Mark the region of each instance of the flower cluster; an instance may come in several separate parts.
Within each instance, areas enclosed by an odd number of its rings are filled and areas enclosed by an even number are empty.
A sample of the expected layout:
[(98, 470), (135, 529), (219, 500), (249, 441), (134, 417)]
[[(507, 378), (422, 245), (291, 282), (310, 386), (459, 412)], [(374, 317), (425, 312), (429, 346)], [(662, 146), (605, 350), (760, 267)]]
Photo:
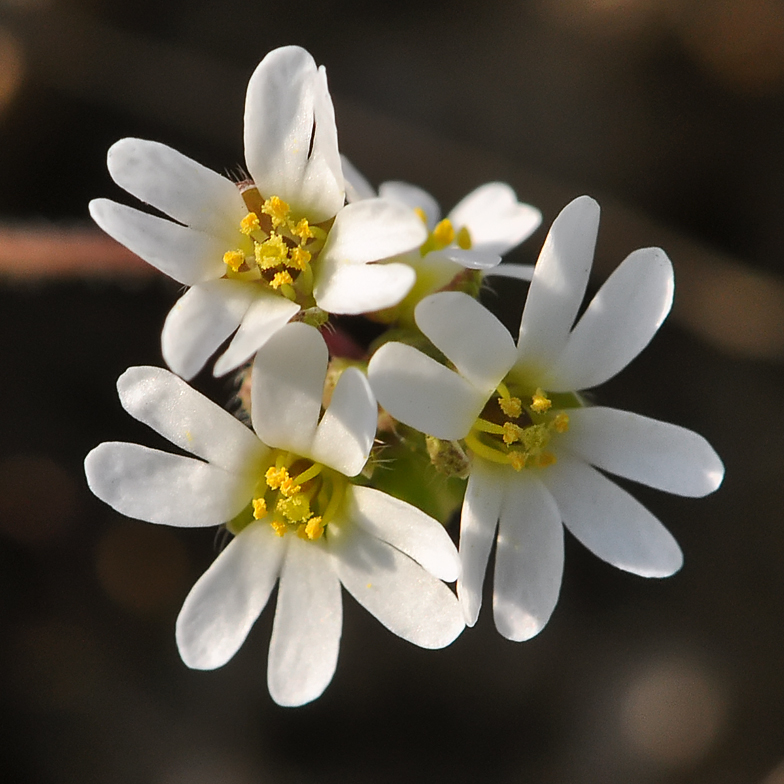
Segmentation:
[[(302, 48), (286, 47), (267, 54), (249, 81), (245, 117), (246, 178), (236, 183), (155, 142), (125, 138), (110, 148), (107, 165), (116, 183), (172, 220), (101, 198), (90, 203), (91, 216), (107, 233), (188, 288), (162, 326), (162, 352), (169, 369), (131, 367), (117, 382), (122, 407), (188, 454), (172, 454), (129, 443), (103, 442), (86, 457), (85, 470), (91, 491), (121, 513), (147, 522), (183, 527), (224, 526), (233, 538), (187, 596), (176, 624), (177, 645), (187, 666), (212, 670), (231, 659), (279, 585), (267, 668), (270, 694), (279, 705), (302, 705), (321, 695), (335, 672), (342, 624), (341, 585), (389, 630), (423, 648), (443, 648), (478, 619), (487, 560), (496, 542), (493, 608), (496, 627), (509, 640), (526, 640), (543, 629), (557, 601), (563, 567), (563, 526), (604, 561), (641, 576), (667, 576), (681, 567), (682, 555), (675, 540), (655, 517), (601, 472), (608, 472), (674, 493), (695, 497), (715, 491), (724, 476), (721, 461), (705, 440), (689, 430), (622, 411), (588, 404), (581, 391), (600, 384), (624, 368), (650, 341), (669, 311), (673, 293), (673, 267), (660, 249), (632, 253), (609, 278), (575, 324), (584, 297), (600, 218), (597, 204), (586, 196), (575, 200), (554, 220), (535, 268), (501, 263), (501, 257), (536, 230), (541, 216), (503, 183), (488, 183), (468, 195), (442, 220), (437, 202), (421, 188), (394, 181), (375, 189), (339, 154), (334, 114), (324, 72)], [(490, 274), (531, 280), (517, 342), (478, 299), (483, 279)], [(213, 367), (216, 376), (238, 369), (244, 417), (236, 417), (186, 384), (230, 340)], [(361, 314), (389, 328), (360, 358), (341, 355), (332, 315)], [(444, 526), (462, 503), (458, 552)], [(444, 583), (457, 581), (457, 595)]]

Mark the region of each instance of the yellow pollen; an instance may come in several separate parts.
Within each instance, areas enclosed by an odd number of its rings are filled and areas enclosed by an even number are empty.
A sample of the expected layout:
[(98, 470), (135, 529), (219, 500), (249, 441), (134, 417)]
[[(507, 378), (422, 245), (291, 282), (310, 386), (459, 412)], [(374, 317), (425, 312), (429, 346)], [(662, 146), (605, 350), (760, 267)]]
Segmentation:
[(299, 237), (301, 242), (303, 242), (308, 239), (312, 238), (314, 234), (310, 227), (307, 219), (303, 218), (295, 225), (290, 229), (295, 236)]
[(537, 388), (532, 398), (531, 410), (537, 413), (543, 413), (549, 410), (552, 404), (552, 403), (545, 393), (541, 388)]
[(274, 518), (270, 522), (270, 524), (274, 530), (277, 536), (283, 537), (286, 532), (287, 528), (286, 524), (281, 520)]
[(525, 466), (526, 460), (526, 454), (522, 452), (518, 451), (514, 451), (509, 453), (509, 460), (514, 470), (518, 471), (522, 470)]
[(277, 196), (273, 196), (265, 201), (262, 207), (262, 211), (270, 217), (272, 221), (273, 227), (278, 227), (287, 221), (290, 209), (289, 205)]
[(547, 467), (553, 465), (557, 462), (557, 458), (553, 453), (549, 452), (544, 452), (537, 458), (536, 465), (541, 468)]
[(255, 246), (255, 254), (256, 260), (260, 268), (264, 270), (271, 269), (281, 266), (288, 260), (288, 247), (280, 235), (274, 234), (266, 240)]
[(311, 259), (311, 254), (306, 250), (300, 247), (293, 247), (289, 253), (289, 260), (287, 263), (290, 267), (300, 271), (304, 270)]
[(457, 233), (456, 238), (457, 245), (462, 249), (466, 250), (471, 249), (472, 245), (472, 241), (469, 230), (466, 226), (462, 226)]
[(280, 491), (284, 496), (289, 497), (293, 496), (301, 491), (301, 486), (295, 482), (295, 480), (288, 475), (280, 482)]
[(231, 268), (234, 273), (238, 272), (240, 268), (245, 261), (245, 256), (243, 252), (239, 250), (232, 250), (226, 252), (223, 257), (224, 263)]
[(503, 440), (505, 444), (510, 445), (519, 441), (524, 437), (525, 431), (516, 424), (506, 421), (503, 426)]
[(293, 284), (293, 279), (290, 274), (290, 273), (286, 271), (282, 271), (275, 274), (273, 278), (270, 282), (271, 286), (276, 289), (281, 287), (281, 286)]
[(555, 429), (558, 433), (563, 433), (568, 431), (569, 425), (569, 415), (563, 412), (559, 412), (556, 416), (553, 421), (553, 425)]
[(272, 489), (278, 489), (283, 481), (289, 479), (289, 473), (285, 467), (277, 468), (272, 466), (265, 472), (265, 480), (268, 486)]
[(433, 236), (440, 248), (448, 247), (454, 240), (455, 234), (454, 229), (449, 219), (444, 219), (439, 222), (433, 231)]
[(414, 207), (414, 211), (416, 214), (422, 221), (427, 226), (427, 216), (424, 210), (420, 207)]
[(310, 518), (305, 527), (305, 532), (310, 540), (316, 540), (320, 538), (324, 531), (324, 527), (321, 516), (315, 516)]
[(257, 520), (262, 519), (266, 515), (267, 511), (266, 501), (262, 498), (252, 499), (253, 511), (253, 517)]
[(512, 418), (518, 418), (522, 412), (522, 406), (520, 398), (514, 397), (507, 397), (509, 398), (500, 397), (498, 400), (499, 405), (504, 414)]
[(240, 221), (240, 229), (243, 234), (250, 235), (255, 231), (259, 229), (260, 227), (258, 216), (254, 212), (250, 212)]

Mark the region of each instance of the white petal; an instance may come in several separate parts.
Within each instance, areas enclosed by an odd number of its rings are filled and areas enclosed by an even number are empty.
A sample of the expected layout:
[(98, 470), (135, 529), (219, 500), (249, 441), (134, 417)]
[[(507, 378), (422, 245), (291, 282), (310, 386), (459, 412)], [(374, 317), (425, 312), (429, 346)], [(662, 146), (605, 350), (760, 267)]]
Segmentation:
[(542, 386), (553, 391), (569, 391), (589, 388), (603, 383), (621, 370), (645, 348), (657, 331), (669, 312), (673, 300), (674, 284), (672, 265), (664, 252), (657, 248), (636, 250), (614, 271), (595, 296), (571, 334), (562, 355), (541, 381)]
[(512, 338), (505, 326), (475, 299), (461, 292), (441, 292), (428, 297), (420, 302), (415, 311), (416, 323), (422, 331), (472, 385), (488, 396), (503, 379), (516, 360), (516, 348)]
[(360, 472), (367, 461), (376, 432), (378, 408), (367, 379), (363, 373), (355, 368), (347, 368), (340, 376), (329, 405), (317, 428), (311, 451), (311, 458), (349, 476), (354, 476)]
[(254, 429), (264, 443), (305, 456), (309, 456), (320, 411), (328, 358), (328, 351), (324, 340), (316, 329), (300, 322), (295, 322), (286, 325), (276, 332), (260, 349), (254, 362), (252, 374), (252, 399), (251, 412)]
[(249, 464), (263, 459), (268, 450), (251, 430), (228, 412), (194, 389), (177, 376), (164, 369), (155, 367), (131, 367), (119, 377), (117, 386), (121, 403), (126, 411), (182, 449), (230, 472), (247, 471)]
[(371, 535), (386, 542), (412, 558), (435, 577), (448, 582), (456, 581), (460, 573), (460, 561), (457, 551), (443, 526), (437, 521), (410, 504), (375, 489), (352, 485), (347, 492), (347, 517), (355, 524), (360, 526)]
[(396, 419), (427, 434), (446, 440), (457, 440), (465, 437), (485, 404), (487, 396), (457, 374), (410, 346), (391, 342), (385, 344), (372, 356), (368, 368), (368, 377), (374, 393), (380, 404)]
[(492, 252), (479, 249), (474, 249), (466, 250), (456, 247), (449, 247), (439, 251), (434, 251), (427, 255), (439, 254), (458, 264), (464, 268), (470, 269), (485, 270), (494, 268), (501, 263), (501, 256)]
[(572, 534), (599, 558), (623, 570), (646, 577), (666, 577), (679, 570), (683, 561), (681, 550), (673, 537), (655, 517), (630, 495), (589, 465), (559, 452), (557, 463), (542, 472), (542, 479), (555, 498), (565, 524)]
[(420, 218), (412, 211), (403, 205), (379, 198), (361, 201), (348, 205), (337, 215), (319, 259), (319, 267), (347, 264), (362, 264), (392, 257), (420, 246), (426, 240), (427, 232)]
[(564, 555), (563, 528), (558, 507), (548, 491), (532, 471), (522, 471), (509, 479), (500, 518), (495, 564), (493, 606), (495, 623), (499, 632), (508, 639), (516, 641), (527, 640), (539, 633), (548, 621), (557, 602), (562, 579)]
[(248, 169), (261, 194), (266, 197), (276, 195), (290, 204), (296, 218), (306, 216), (311, 223), (318, 223), (333, 217), (344, 203), (343, 175), (340, 163), (334, 114), (323, 71), (318, 70), (313, 59), (303, 48), (289, 46), (273, 50), (261, 62), (251, 77), (247, 92), (245, 114), (245, 152)]
[(201, 527), (221, 524), (235, 517), (249, 502), (257, 477), (250, 474), (230, 474), (217, 467), (192, 458), (167, 453), (130, 443), (106, 442), (93, 449), (85, 458), (85, 471), (89, 487), (96, 496), (124, 515), (149, 522), (180, 527)]
[(700, 497), (715, 491), (721, 483), (725, 472), (722, 461), (707, 441), (697, 433), (675, 425), (621, 410), (599, 407), (569, 410), (569, 430), (558, 437), (558, 444), (599, 468), (620, 476), (678, 495)]
[(419, 209), (423, 211), (426, 217), (426, 225), (428, 230), (432, 230), (440, 220), (441, 211), (438, 202), (426, 191), (414, 185), (398, 181), (389, 181), (381, 184), (379, 188), (379, 196), (406, 206), (412, 210)]
[(329, 274), (317, 275), (314, 293), (317, 305), (328, 313), (355, 315), (381, 310), (396, 305), (406, 296), (413, 286), (416, 278), (416, 272), (406, 264), (396, 263), (383, 264), (348, 264), (335, 266)]
[(222, 277), (226, 268), (222, 258), (227, 249), (224, 241), (195, 230), (106, 199), (96, 199), (90, 202), (89, 209), (91, 216), (102, 230), (150, 264), (182, 284), (193, 285), (208, 280)]
[(219, 377), (238, 367), (247, 360), (274, 334), (287, 323), (300, 311), (299, 305), (273, 292), (262, 289), (257, 289), (254, 300), (243, 317), (240, 327), (228, 348), (215, 364), (214, 375)]
[(496, 267), (483, 271), (483, 278), (494, 276), (511, 278), (525, 281), (529, 281), (532, 279), (535, 267), (532, 265), (524, 265), (509, 263), (505, 263)]
[(239, 224), (247, 211), (237, 186), (233, 182), (165, 145), (156, 142), (132, 138), (125, 138), (117, 142), (109, 149), (107, 162), (110, 173), (115, 182), (134, 196), (160, 210), (181, 223), (219, 238), (230, 247), (238, 242)]
[(335, 567), (344, 586), (361, 605), (393, 633), (421, 647), (432, 649), (442, 648), (449, 644), (458, 636), (465, 626), (457, 599), (447, 586), (402, 552), (349, 523), (344, 527), (334, 522), (329, 527), (329, 546), (335, 560)]
[(573, 201), (562, 210), (553, 223), (538, 259), (522, 316), (518, 344), (519, 364), (540, 374), (542, 370), (549, 367), (561, 354), (583, 299), (592, 262), (599, 221), (599, 206), (593, 199), (583, 196)]
[(187, 291), (177, 302), (169, 313), (164, 324), (161, 337), (163, 357), (169, 367), (176, 373), (187, 380), (195, 376), (223, 342), (239, 325), (253, 299), (255, 286), (241, 281), (221, 279), (198, 284)]
[(541, 222), (541, 213), (530, 205), (519, 203), (515, 193), (508, 185), (498, 182), (491, 182), (479, 187), (462, 199), (450, 213), (449, 217), (457, 231), (464, 226), (468, 228), (472, 242), (472, 248), (502, 255), (519, 244), (534, 232)]
[(339, 581), (323, 541), (304, 541), (291, 534), (281, 574), (268, 661), (268, 685), (271, 696), (279, 705), (292, 707), (305, 704), (320, 696), (331, 680), (336, 667), (342, 626), (342, 605)]
[(495, 536), (497, 524), (506, 492), (505, 471), (482, 460), (474, 458), (461, 514), (459, 551), (462, 565), (461, 575), (457, 585), (457, 591), (467, 625), (472, 626), (476, 623), (482, 604), (482, 590), (489, 556)]
[(375, 198), (377, 195), (375, 190), (367, 179), (361, 173), (344, 155), (340, 156), (344, 180), (344, 186), (346, 193), (346, 199), (348, 203), (366, 199)]
[(277, 580), (285, 547), (284, 539), (276, 535), (268, 523), (260, 521), (248, 526), (229, 544), (197, 582), (186, 598), (176, 622), (176, 639), (180, 654), (186, 665), (194, 669), (209, 670), (222, 666), (231, 659), (241, 646), (266, 604)]

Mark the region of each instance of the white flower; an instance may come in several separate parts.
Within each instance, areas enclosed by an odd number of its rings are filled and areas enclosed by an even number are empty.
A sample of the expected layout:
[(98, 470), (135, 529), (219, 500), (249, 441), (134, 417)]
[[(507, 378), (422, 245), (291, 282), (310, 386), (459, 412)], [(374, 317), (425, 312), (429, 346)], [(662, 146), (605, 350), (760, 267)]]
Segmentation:
[(90, 203), (90, 214), (103, 230), (175, 280), (192, 287), (175, 305), (165, 323), (162, 338), (163, 357), (175, 372), (187, 379), (195, 375), (226, 338), (237, 331), (229, 347), (216, 363), (215, 375), (224, 374), (248, 359), (274, 332), (304, 308), (315, 307), (334, 313), (358, 313), (394, 306), (415, 282), (412, 270), (403, 264), (368, 265), (420, 245), (427, 233), (407, 208), (379, 198), (344, 207), (345, 197), (334, 112), (324, 72), (304, 49), (286, 46), (267, 55), (254, 72), (248, 86), (245, 114), (245, 156), (251, 179), (239, 185), (159, 143), (129, 138), (117, 142), (108, 153), (108, 166), (113, 179), (127, 191), (173, 218), (169, 221), (102, 198)]
[(166, 453), (130, 443), (103, 443), (91, 452), (84, 463), (91, 491), (121, 513), (153, 523), (190, 527), (212, 526), (225, 522), (236, 536), (196, 584), (185, 601), (175, 629), (182, 659), (192, 668), (213, 669), (226, 663), (238, 650), (280, 579), (268, 664), (268, 684), (273, 699), (281, 705), (301, 705), (318, 697), (330, 682), (336, 666), (342, 622), (340, 583), (392, 632), (426, 649), (449, 645), (465, 626), (457, 598), (441, 580), (454, 581), (459, 573), (459, 555), (440, 524), (417, 509), (379, 491), (351, 483), (366, 462), (374, 438), (377, 407), (364, 374), (351, 367), (342, 373), (325, 414), (319, 419), (328, 359), (326, 343), (315, 328), (294, 322), (275, 333), (260, 350), (253, 365), (251, 414), (255, 433), (167, 370), (145, 367), (129, 369), (117, 382), (124, 409), (196, 458)]
[[(419, 215), (427, 228), (428, 236), (420, 248), (398, 256), (393, 261), (410, 264), (417, 272), (417, 282), (405, 300), (414, 305), (425, 296), (445, 287), (466, 269), (479, 270), (483, 276), (498, 275), (529, 280), (534, 269), (527, 265), (508, 264), (498, 267), (502, 256), (528, 238), (541, 224), (541, 212), (530, 205), (519, 202), (513, 189), (505, 183), (491, 182), (478, 187), (461, 200), (443, 220), (438, 202), (425, 190), (404, 182), (390, 181), (380, 184), (378, 195), (385, 199), (408, 207)], [(360, 172), (343, 156), (342, 161), (348, 202), (355, 203), (377, 196), (372, 187)]]
[(666, 491), (686, 496), (701, 496), (716, 490), (724, 476), (722, 462), (704, 438), (684, 428), (607, 407), (585, 407), (575, 391), (599, 385), (624, 368), (649, 342), (670, 310), (674, 287), (671, 263), (660, 249), (635, 250), (612, 274), (574, 326), (586, 288), (598, 228), (599, 210), (596, 202), (584, 196), (569, 204), (554, 222), (537, 263), (523, 313), (517, 346), (500, 322), (472, 298), (457, 292), (438, 293), (422, 301), (416, 311), (417, 325), (454, 366), (452, 370), (405, 344), (387, 343), (371, 358), (368, 377), (381, 405), (401, 421), (445, 441), (463, 440), (471, 454), (471, 469), (461, 517), (460, 551), (463, 569), (457, 589), (469, 626), (477, 620), (488, 557), (498, 528), (493, 602), (496, 627), (507, 639), (524, 640), (540, 632), (552, 613), (559, 593), (563, 564), (563, 524), (591, 551), (614, 566), (642, 576), (666, 576), (680, 569), (683, 555), (674, 539), (654, 516), (596, 468)]

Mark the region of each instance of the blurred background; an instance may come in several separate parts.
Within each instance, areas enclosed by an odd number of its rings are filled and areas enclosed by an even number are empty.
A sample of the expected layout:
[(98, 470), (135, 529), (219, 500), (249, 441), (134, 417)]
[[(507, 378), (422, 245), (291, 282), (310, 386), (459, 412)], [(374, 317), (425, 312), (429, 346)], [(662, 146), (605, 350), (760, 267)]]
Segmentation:
[[(0, 641), (0, 777), (7, 782), (60, 783), (244, 784), (252, 782), (455, 782), (784, 784), (784, 404), (784, 3), (779, 0), (399, 0), (394, 4), (325, 0), (275, 4), (254, 0), (0, 0)], [(162, 364), (158, 334), (179, 288), (102, 236), (89, 224), (87, 201), (101, 195), (131, 203), (105, 172), (105, 150), (124, 135), (157, 139), (222, 173), (242, 164), (242, 114), (246, 79), (267, 50), (288, 43), (302, 44), (328, 69), (343, 150), (371, 180), (406, 179), (429, 189), (447, 209), (479, 183), (500, 178), (543, 211), (545, 227), (571, 198), (589, 192), (603, 207), (594, 286), (637, 246), (663, 246), (676, 266), (676, 304), (672, 316), (639, 360), (598, 392), (600, 402), (678, 423), (705, 434), (726, 461), (727, 478), (719, 493), (699, 501), (632, 489), (665, 523), (684, 547), (685, 568), (667, 581), (648, 581), (613, 570), (568, 538), (562, 599), (547, 629), (528, 644), (509, 643), (496, 633), (487, 607), (478, 624), (444, 652), (423, 652), (391, 635), (344, 594), (345, 625), (336, 679), (317, 703), (295, 710), (276, 707), (266, 691), (266, 657), (274, 600), (235, 659), (216, 673), (190, 672), (177, 657), (173, 624), (185, 594), (219, 550), (214, 531), (165, 529), (122, 518), (88, 494), (81, 467), (85, 453), (102, 440), (156, 441), (120, 409), (113, 382), (129, 364)], [(518, 319), (525, 290), (511, 283), (485, 298), (488, 305)], [(221, 402), (231, 395), (230, 383), (200, 376), (196, 385)], [(511, 260), (534, 262), (545, 233), (541, 229)]]

